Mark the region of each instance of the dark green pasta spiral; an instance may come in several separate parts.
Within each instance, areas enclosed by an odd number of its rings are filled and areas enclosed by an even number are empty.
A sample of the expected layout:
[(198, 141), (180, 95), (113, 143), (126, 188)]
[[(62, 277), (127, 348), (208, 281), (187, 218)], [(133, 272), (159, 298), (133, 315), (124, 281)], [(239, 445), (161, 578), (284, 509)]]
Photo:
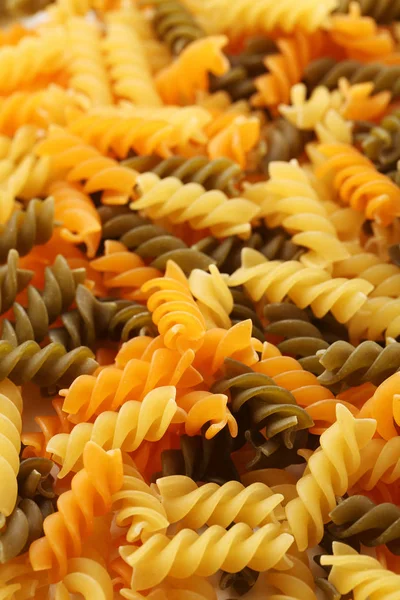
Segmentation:
[(363, 152), (369, 159), (373, 161), (376, 167), (380, 172), (387, 173), (395, 170), (400, 157), (400, 116), (395, 112), (384, 117), (379, 124), (367, 122), (356, 122), (353, 131), (353, 138), (355, 142), (360, 144)]
[(310, 63), (305, 69), (303, 76), (303, 80), (307, 87), (309, 94), (316, 86), (325, 86), (330, 90), (335, 89), (338, 85), (340, 78), (345, 77), (352, 84), (364, 82), (372, 82), (374, 85), (374, 93), (387, 90), (392, 93), (393, 98), (397, 98), (400, 94), (400, 65), (387, 65), (379, 63), (362, 63), (355, 60), (346, 60), (338, 62), (330, 58), (321, 58)]
[(205, 36), (204, 32), (193, 16), (179, 0), (143, 0), (140, 4), (151, 4), (154, 8), (153, 24), (157, 35), (160, 40), (167, 44), (173, 54), (178, 55), (184, 50), (186, 46), (192, 42)]
[(15, 250), (9, 250), (7, 258), (7, 264), (0, 267), (0, 314), (7, 312), (13, 304), (18, 293), (26, 288), (32, 278), (33, 273), (30, 271), (18, 268), (19, 258), (18, 252)]
[(237, 595), (242, 596), (249, 592), (254, 586), (257, 582), (259, 575), (259, 573), (248, 567), (246, 567), (237, 573), (230, 573), (224, 572), (221, 576), (219, 586), (221, 590), (226, 590), (231, 588), (235, 591)]
[(265, 341), (264, 328), (262, 323), (258, 316), (253, 302), (246, 292), (240, 288), (231, 288), (231, 292), (233, 297), (234, 303), (233, 308), (230, 314), (230, 318), (233, 325), (247, 319), (251, 319), (252, 323), (252, 336), (263, 342)]
[(42, 387), (49, 387), (57, 385), (59, 387), (68, 387), (76, 377), (82, 374), (90, 374), (96, 369), (98, 365), (91, 350), (84, 346), (68, 352), (61, 344), (52, 343), (42, 348), (34, 341), (28, 341), (15, 347), (7, 341), (0, 341), (0, 380), (8, 378), (17, 385), (21, 385), (30, 381)]
[(110, 301), (99, 301), (84, 285), (78, 284), (75, 297), (76, 309), (62, 314), (61, 320), (64, 326), (49, 330), (49, 337), (52, 342), (61, 343), (68, 351), (83, 345), (93, 349), (102, 340), (109, 338), (120, 341), (126, 341), (135, 335), (156, 335), (157, 331), (152, 322), (151, 313), (143, 306), (135, 302), (122, 300)]
[(305, 149), (306, 144), (312, 139), (312, 133), (307, 131), (302, 131), (296, 127), (284, 118), (279, 118), (263, 127), (261, 134), (261, 139), (265, 141), (266, 150), (260, 157), (260, 167), (265, 174), (268, 174), (269, 164), (274, 161), (288, 161), (294, 158), (301, 156)]
[(213, 76), (210, 77), (210, 92), (226, 91), (234, 102), (243, 99), (249, 99), (257, 90), (254, 79), (266, 72), (266, 67), (264, 63), (265, 56), (278, 50), (274, 41), (266, 38), (256, 37), (246, 41), (243, 51), (235, 55), (228, 55), (228, 59), (230, 63), (230, 68), (227, 73), (219, 77)]
[(31, 340), (40, 342), (48, 335), (49, 325), (55, 321), (60, 314), (67, 310), (74, 300), (77, 286), (85, 280), (86, 272), (83, 268), (71, 269), (63, 256), (59, 255), (52, 266), (45, 269), (45, 284), (42, 292), (30, 285), (28, 289), (28, 305), (25, 309), (18, 303), (14, 303), (13, 308), (15, 323), (9, 321), (4, 319), (1, 338), (15, 345)]
[(51, 197), (45, 200), (34, 199), (29, 202), (25, 211), (16, 211), (5, 224), (0, 225), (0, 262), (6, 262), (9, 250), (16, 249), (20, 256), (26, 256), (35, 245), (41, 245), (46, 243), (51, 238), (54, 224), (54, 201)]
[(184, 183), (198, 183), (208, 190), (218, 189), (230, 196), (237, 196), (239, 192), (236, 185), (243, 179), (244, 174), (239, 165), (231, 159), (223, 157), (212, 159), (202, 156), (197, 156), (190, 158), (179, 156), (172, 156), (166, 159), (162, 159), (154, 155), (146, 155), (144, 156), (138, 156), (126, 159), (121, 164), (142, 173), (150, 171), (155, 173), (161, 178), (166, 178), (171, 176), (179, 179)]
[(349, 386), (356, 386), (366, 382), (370, 382), (377, 386), (394, 373), (400, 368), (400, 343), (392, 343), (384, 348), (372, 341), (364, 341), (356, 347), (345, 341), (340, 340), (335, 342), (326, 350), (319, 355), (319, 361), (325, 370), (318, 378), (321, 384), (329, 387), (340, 383)]
[(340, 600), (343, 598), (334, 585), (326, 579), (321, 577), (315, 579), (316, 585), (321, 589), (323, 593), (326, 600)]
[[(390, 246), (388, 250), (391, 261), (396, 265), (400, 266), (400, 244), (395, 244), (391, 246)], [(400, 171), (399, 173), (399, 184), (400, 182)]]
[(53, 488), (54, 479), (51, 475), (51, 471), (54, 465), (52, 461), (43, 457), (33, 457), (21, 460), (17, 479), (18, 483), (18, 493), (23, 498), (32, 498), (39, 496), (46, 498), (54, 498), (55, 494)]
[(329, 525), (329, 531), (334, 537), (341, 539), (354, 538), (366, 546), (373, 547), (380, 545), (385, 544), (393, 554), (400, 555), (400, 509), (397, 505), (390, 503), (384, 503), (377, 505), (367, 497), (360, 495), (356, 495), (345, 499), (336, 506), (330, 514), (333, 525)]
[[(400, 0), (356, 0), (361, 10), (361, 14), (363, 15), (372, 17), (378, 24), (389, 24), (400, 19)], [(349, 9), (350, 5), (353, 0), (339, 0), (338, 6), (336, 10), (341, 13), (347, 13)]]
[(277, 385), (273, 379), (264, 374), (255, 372), (245, 365), (232, 359), (225, 359), (225, 376), (213, 384), (211, 389), (212, 393), (228, 393), (231, 398), (231, 410), (235, 413), (247, 412), (253, 425), (258, 429), (263, 429), (268, 440), (277, 441), (277, 448), (281, 443), (289, 449), (293, 448), (296, 432), (303, 429), (308, 429), (313, 425), (313, 421), (302, 407), (298, 406), (294, 397), (289, 391)]

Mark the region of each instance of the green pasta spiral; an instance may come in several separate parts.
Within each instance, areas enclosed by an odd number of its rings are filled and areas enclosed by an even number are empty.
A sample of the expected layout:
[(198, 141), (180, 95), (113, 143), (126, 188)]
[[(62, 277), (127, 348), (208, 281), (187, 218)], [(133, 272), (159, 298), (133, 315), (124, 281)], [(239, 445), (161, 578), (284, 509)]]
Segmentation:
[(373, 501), (366, 497), (361, 495), (356, 495), (348, 498), (339, 503), (330, 514), (333, 525), (329, 525), (329, 530), (332, 535), (339, 539), (343, 539), (352, 538), (356, 539), (366, 546), (374, 547), (380, 545), (385, 544), (393, 554), (400, 555), (400, 509), (397, 505), (390, 503), (383, 503), (376, 505)]
[(303, 80), (307, 87), (309, 94), (318, 86), (324, 86), (331, 90), (335, 89), (338, 85), (339, 80), (344, 77), (352, 84), (364, 82), (372, 82), (374, 85), (374, 93), (387, 90), (392, 93), (393, 98), (397, 98), (400, 94), (400, 65), (387, 65), (379, 63), (362, 63), (355, 60), (346, 60), (338, 62), (330, 58), (321, 58), (312, 62), (305, 68)]
[(63, 256), (58, 255), (52, 266), (45, 269), (45, 284), (42, 292), (30, 285), (28, 291), (28, 305), (25, 309), (18, 303), (14, 303), (13, 307), (15, 323), (4, 319), (1, 338), (8, 341), (14, 345), (20, 344), (29, 340), (40, 342), (48, 335), (49, 325), (55, 321), (60, 314), (67, 310), (74, 300), (77, 286), (85, 280), (86, 272), (84, 268), (71, 269)]
[(385, 173), (395, 170), (400, 157), (400, 117), (397, 111), (384, 117), (379, 124), (364, 122), (356, 122), (353, 131), (353, 138), (356, 143), (360, 143), (362, 150), (367, 157), (372, 160), (379, 171)]
[(42, 348), (33, 340), (22, 343), (16, 347), (7, 341), (0, 341), (0, 381), (8, 377), (15, 385), (21, 385), (30, 381), (42, 387), (49, 387), (57, 385), (59, 387), (68, 387), (76, 377), (82, 374), (90, 374), (96, 369), (98, 365), (91, 350), (83, 346), (68, 353), (61, 344), (52, 343)]
[(342, 340), (337, 340), (328, 349), (318, 354), (319, 361), (325, 370), (318, 378), (321, 384), (329, 387), (340, 383), (349, 386), (356, 386), (366, 382), (370, 382), (378, 386), (388, 377), (395, 373), (400, 367), (400, 344), (395, 342), (388, 345), (384, 348), (372, 341), (364, 341), (356, 347)]
[(231, 292), (233, 297), (234, 303), (232, 311), (230, 314), (232, 325), (251, 318), (252, 326), (252, 336), (263, 342), (265, 341), (264, 328), (262, 323), (257, 313), (253, 302), (244, 290), (240, 288), (231, 288)]
[(243, 51), (235, 55), (229, 55), (230, 68), (227, 73), (218, 77), (210, 76), (210, 92), (224, 91), (227, 92), (233, 101), (245, 99), (249, 99), (257, 90), (254, 79), (267, 71), (264, 63), (264, 59), (267, 55), (277, 51), (276, 43), (267, 38), (255, 37), (247, 40)]
[(238, 573), (230, 573), (224, 572), (221, 576), (219, 586), (221, 590), (225, 590), (232, 588), (237, 595), (241, 596), (247, 594), (254, 586), (257, 582), (259, 575), (259, 573), (248, 567), (246, 567)]
[[(310, 436), (306, 430), (299, 431), (294, 440), (292, 448), (281, 446), (273, 440), (267, 440), (261, 432), (254, 429), (247, 429), (244, 433), (245, 439), (254, 451), (254, 455), (246, 465), (246, 470), (250, 471), (269, 468), (285, 468), (291, 465), (300, 464), (304, 462), (304, 458), (298, 454), (298, 450), (308, 448), (315, 449), (316, 442), (315, 441), (316, 436)], [(238, 423), (240, 430), (240, 419)]]
[(152, 323), (151, 314), (145, 307), (135, 302), (119, 300), (113, 301), (99, 301), (84, 285), (79, 284), (76, 290), (75, 299), (76, 309), (61, 314), (62, 327), (49, 330), (49, 337), (52, 342), (62, 344), (66, 349), (71, 350), (80, 346), (86, 346), (93, 349), (102, 339), (109, 337), (116, 340), (127, 341), (131, 337), (138, 334), (155, 335), (157, 331)]
[(28, 204), (26, 210), (14, 212), (8, 221), (4, 224), (0, 225), (0, 262), (6, 262), (9, 250), (16, 249), (21, 257), (29, 253), (34, 246), (44, 244), (49, 241), (52, 235), (54, 224), (54, 199), (50, 197), (45, 200), (32, 199)]
[[(363, 15), (372, 17), (377, 23), (384, 24), (389, 24), (400, 19), (400, 0), (356, 0), (361, 10), (361, 14)], [(353, 0), (339, 0), (337, 12), (344, 13), (348, 12), (350, 5)]]
[(268, 175), (270, 163), (276, 161), (287, 161), (301, 156), (305, 149), (306, 144), (311, 140), (311, 133), (307, 131), (302, 131), (284, 118), (278, 118), (265, 126), (262, 130), (261, 136), (265, 143), (266, 147), (265, 151), (260, 157), (260, 166), (264, 173)]
[(202, 38), (205, 34), (200, 26), (191, 14), (179, 0), (147, 0), (141, 4), (151, 4), (155, 10), (153, 20), (154, 28), (159, 39), (167, 44), (173, 54), (179, 54), (184, 50), (187, 45), (196, 40)]
[(229, 158), (222, 157), (214, 159), (210, 159), (204, 156), (196, 156), (191, 158), (187, 158), (182, 156), (174, 156), (164, 159), (154, 155), (145, 155), (125, 159), (121, 164), (142, 173), (150, 171), (156, 173), (161, 179), (172, 176), (179, 179), (184, 183), (198, 183), (208, 190), (218, 189), (230, 196), (238, 196), (239, 192), (237, 186), (240, 181), (245, 175), (238, 164)]
[(0, 267), (0, 314), (7, 312), (12, 306), (18, 293), (26, 288), (32, 278), (33, 273), (31, 271), (18, 268), (19, 258), (18, 252), (13, 249), (8, 252), (7, 259), (7, 264)]
[(18, 489), (19, 495), (23, 498), (33, 498), (37, 496), (50, 499), (56, 497), (53, 488), (54, 481), (51, 475), (51, 471), (54, 465), (52, 461), (43, 457), (33, 457), (21, 460), (17, 479), (18, 483)]
[(228, 393), (231, 398), (231, 408), (234, 413), (248, 412), (252, 423), (259, 429), (263, 429), (268, 440), (281, 441), (287, 448), (292, 449), (297, 431), (310, 428), (313, 424), (312, 420), (304, 409), (297, 405), (296, 401), (291, 392), (277, 385), (273, 379), (264, 374), (255, 372), (245, 365), (232, 359), (225, 359), (225, 377), (214, 383), (211, 389), (213, 393)]

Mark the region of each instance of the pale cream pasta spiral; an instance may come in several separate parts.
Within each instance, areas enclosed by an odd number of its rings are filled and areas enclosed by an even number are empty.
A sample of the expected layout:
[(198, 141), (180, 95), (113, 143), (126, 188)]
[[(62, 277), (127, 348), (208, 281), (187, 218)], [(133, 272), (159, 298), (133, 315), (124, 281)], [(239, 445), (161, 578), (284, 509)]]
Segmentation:
[(90, 558), (79, 557), (68, 560), (68, 571), (62, 581), (55, 586), (54, 595), (54, 600), (71, 600), (77, 592), (86, 600), (114, 600), (113, 584), (111, 578), (105, 567), (98, 562)]
[(189, 283), (190, 289), (206, 321), (207, 328), (220, 327), (227, 329), (232, 325), (229, 316), (233, 308), (233, 299), (232, 294), (227, 284), (227, 276), (222, 275), (215, 265), (209, 265), (210, 274), (198, 269), (194, 269), (189, 276)]
[(0, 444), (1, 448), (0, 457), (1, 479), (2, 483), (0, 491), (0, 525), (2, 528), (5, 524), (5, 517), (9, 516), (12, 512), (16, 503), (18, 494), (17, 477), (19, 469), (19, 454), (21, 445), (21, 441), (20, 437), (22, 429), (22, 397), (19, 389), (10, 380), (6, 379), (0, 383)]

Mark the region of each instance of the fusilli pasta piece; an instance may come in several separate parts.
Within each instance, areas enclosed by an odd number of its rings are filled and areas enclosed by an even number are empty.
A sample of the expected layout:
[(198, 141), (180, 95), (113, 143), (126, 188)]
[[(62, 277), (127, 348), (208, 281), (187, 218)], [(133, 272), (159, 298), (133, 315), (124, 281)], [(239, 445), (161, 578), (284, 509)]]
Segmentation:
[(223, 276), (215, 265), (209, 265), (209, 274), (197, 269), (193, 270), (188, 281), (190, 289), (205, 320), (207, 328), (218, 327), (223, 327), (227, 329), (232, 325), (229, 316), (233, 308), (233, 299), (232, 294), (226, 283), (227, 278)]
[(2, 450), (0, 458), (0, 462), (2, 471), (3, 484), (1, 489), (0, 506), (0, 522), (2, 529), (5, 524), (5, 517), (11, 515), (17, 500), (18, 489), (17, 482), (17, 476), (19, 468), (19, 455), (21, 443), (20, 437), (22, 429), (22, 397), (20, 391), (11, 381), (4, 379), (0, 384), (0, 423), (1, 431), (0, 435)]
[(98, 562), (89, 558), (80, 557), (68, 560), (67, 567), (67, 572), (61, 581), (55, 586), (54, 595), (54, 600), (69, 600), (77, 593), (81, 594), (85, 600), (89, 600), (94, 597), (99, 600), (112, 600), (114, 596), (112, 579), (106, 569)]
[(158, 37), (169, 46), (170, 50), (176, 55), (181, 53), (190, 43), (206, 35), (187, 8), (178, 0), (151, 0), (150, 3), (154, 7), (153, 24)]

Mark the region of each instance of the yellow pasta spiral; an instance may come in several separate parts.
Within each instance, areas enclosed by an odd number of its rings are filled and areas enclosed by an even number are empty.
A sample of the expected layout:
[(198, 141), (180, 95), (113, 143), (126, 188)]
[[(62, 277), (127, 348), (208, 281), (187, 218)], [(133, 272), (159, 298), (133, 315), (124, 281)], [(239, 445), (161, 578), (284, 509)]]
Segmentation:
[(60, 433), (51, 438), (47, 445), (47, 451), (52, 454), (55, 461), (63, 466), (57, 477), (62, 478), (72, 470), (76, 471), (82, 468), (82, 459), (85, 446), (90, 439), (107, 450), (118, 448), (130, 452), (137, 449), (144, 440), (153, 442), (161, 439), (172, 422), (184, 422), (184, 412), (177, 407), (175, 400), (177, 390), (172, 386), (164, 386), (151, 391), (146, 395), (142, 402), (134, 401), (129, 401), (122, 405), (119, 412), (107, 411), (98, 416), (93, 423), (81, 423), (75, 426), (71, 433)]
[(138, 105), (151, 106), (160, 106), (162, 102), (156, 89), (147, 59), (144, 53), (143, 45), (135, 28), (126, 21), (125, 13), (129, 20), (129, 13), (135, 9), (131, 8), (129, 12), (122, 10), (115, 13), (110, 13), (106, 17), (106, 22), (108, 26), (103, 46), (106, 52), (106, 61), (110, 71), (114, 93), (117, 98), (127, 99)]
[(164, 533), (169, 525), (169, 521), (166, 514), (165, 510), (155, 492), (143, 479), (139, 472), (134, 466), (124, 465), (124, 475), (122, 487), (113, 497), (113, 508), (117, 511), (116, 520), (117, 525), (121, 527), (129, 527), (126, 537), (127, 541), (133, 542), (139, 539), (145, 540), (151, 535), (157, 532)]
[(199, 269), (195, 269), (190, 273), (189, 282), (190, 289), (205, 320), (208, 329), (215, 327), (222, 327), (228, 330), (231, 325), (231, 321), (229, 316), (233, 308), (233, 299), (232, 294), (226, 282), (227, 277), (222, 275), (215, 265), (209, 265), (210, 274)]
[(283, 499), (282, 494), (274, 494), (270, 488), (262, 483), (255, 483), (245, 487), (237, 481), (230, 481), (221, 486), (215, 483), (209, 483), (199, 487), (190, 477), (176, 475), (158, 479), (156, 483), (169, 521), (174, 523), (179, 521), (181, 526), (196, 530), (205, 525), (219, 525), (226, 528), (232, 521), (245, 523), (254, 528), (276, 521), (274, 511), (280, 504)]
[(4, 379), (0, 384), (0, 457), (1, 479), (2, 482), (0, 490), (0, 526), (3, 527), (5, 523), (5, 518), (11, 514), (17, 500), (18, 489), (17, 482), (17, 476), (19, 469), (19, 455), (21, 443), (20, 437), (22, 429), (22, 398), (19, 390), (9, 379)]
[(260, 206), (260, 216), (266, 218), (267, 224), (271, 227), (282, 226), (292, 234), (292, 242), (309, 249), (307, 253), (301, 257), (301, 262), (308, 266), (317, 266), (323, 268), (348, 257), (350, 254), (343, 242), (339, 238), (334, 225), (331, 221), (329, 213), (307, 175), (306, 171), (294, 160), (287, 162), (272, 162), (269, 167), (269, 182), (250, 185), (243, 195)]
[(74, 594), (81, 594), (85, 600), (90, 600), (96, 598), (96, 600), (113, 600), (114, 595), (112, 581), (110, 576), (106, 569), (99, 563), (89, 558), (80, 557), (68, 560), (68, 571), (62, 581), (55, 586), (54, 595), (54, 600), (70, 600)]
[(341, 496), (346, 492), (349, 486), (349, 476), (356, 472), (360, 465), (361, 459), (360, 450), (368, 444), (374, 434), (376, 427), (376, 422), (372, 419), (355, 419), (345, 406), (338, 404), (336, 408), (336, 415), (337, 421), (326, 430), (320, 437), (320, 448), (312, 454), (308, 462), (306, 472), (296, 484), (298, 497), (290, 501), (286, 507), (286, 516), (290, 527), (300, 551), (318, 544), (323, 537), (324, 525), (329, 519), (329, 513), (336, 505), (336, 497)]
[(188, 223), (194, 230), (200, 230), (208, 228), (215, 237), (226, 237), (232, 235), (247, 237), (251, 230), (250, 222), (258, 214), (259, 210), (255, 204), (244, 198), (229, 199), (224, 193), (218, 190), (206, 191), (204, 187), (195, 183), (184, 184), (178, 179), (174, 177), (168, 177), (162, 180), (156, 175), (151, 172), (138, 176), (137, 185), (142, 197), (132, 203), (130, 207), (136, 210), (143, 210), (151, 219), (159, 219), (166, 216), (173, 224)]
[(256, 301), (260, 300), (264, 294), (270, 302), (281, 302), (287, 295), (300, 309), (310, 306), (317, 317), (324, 317), (330, 310), (339, 322), (346, 323), (365, 303), (368, 295), (374, 286), (363, 279), (332, 278), (326, 270), (312, 267), (306, 267), (297, 261), (269, 261), (259, 252), (245, 247), (242, 251), (242, 266), (228, 279), (231, 287), (244, 284), (252, 299)]
[(255, 532), (246, 523), (235, 524), (229, 531), (217, 525), (213, 525), (200, 535), (189, 529), (182, 530), (171, 539), (161, 534), (155, 534), (139, 548), (130, 546), (120, 547), (120, 553), (126, 562), (133, 567), (132, 588), (139, 591), (157, 585), (168, 575), (181, 579), (192, 575), (209, 576), (222, 569), (228, 572), (238, 572), (246, 566), (259, 571), (266, 570), (278, 564), (285, 567), (288, 563), (284, 555), (293, 542), (293, 537), (287, 533), (282, 533), (280, 527), (274, 524), (266, 524)]
[(363, 339), (375, 341), (385, 339), (388, 341), (395, 339), (400, 335), (400, 301), (399, 297), (393, 298), (382, 296), (369, 299), (354, 315), (348, 324), (350, 340), (354, 344)]

